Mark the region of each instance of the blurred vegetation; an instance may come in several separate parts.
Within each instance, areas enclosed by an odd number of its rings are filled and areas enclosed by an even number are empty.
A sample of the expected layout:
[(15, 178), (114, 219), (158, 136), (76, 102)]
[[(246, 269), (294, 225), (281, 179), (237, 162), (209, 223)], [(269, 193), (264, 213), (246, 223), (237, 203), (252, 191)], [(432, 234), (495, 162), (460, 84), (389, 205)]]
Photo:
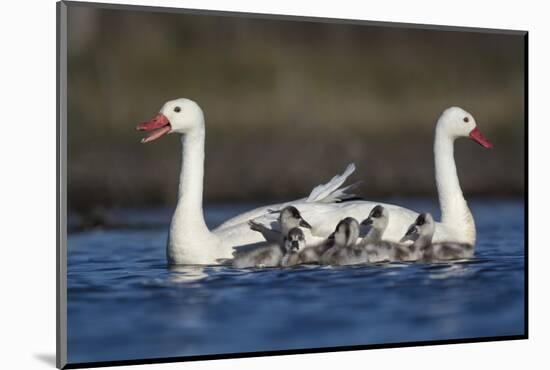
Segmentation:
[(473, 113), (481, 130), (496, 146), (489, 152), (470, 142), (457, 142), (456, 155), (461, 183), (467, 195), (521, 196), (524, 190), (524, 38), (518, 35), (475, 32), (443, 31), (245, 18), (229, 16), (207, 16), (96, 9), (73, 5), (69, 8), (68, 89), (68, 171), (69, 207), (74, 211), (100, 206), (139, 206), (175, 203), (180, 159), (180, 142), (172, 135), (145, 146), (139, 143), (142, 134), (135, 132), (135, 125), (152, 117), (166, 100), (185, 96), (198, 102), (205, 112), (207, 129), (205, 182), (205, 201), (264, 201), (296, 198), (307, 195), (313, 186), (342, 171), (347, 163), (355, 162), (359, 168), (353, 179), (365, 181), (359, 192), (367, 197), (421, 195), (435, 196), (432, 143), (434, 125), (441, 111), (455, 104)]

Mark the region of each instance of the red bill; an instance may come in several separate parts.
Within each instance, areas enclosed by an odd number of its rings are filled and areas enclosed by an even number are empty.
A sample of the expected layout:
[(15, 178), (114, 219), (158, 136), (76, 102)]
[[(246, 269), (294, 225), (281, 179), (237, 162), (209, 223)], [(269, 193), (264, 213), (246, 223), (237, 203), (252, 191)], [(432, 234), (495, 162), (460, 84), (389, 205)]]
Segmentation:
[(477, 127), (470, 132), (469, 137), (476, 142), (482, 146), (486, 148), (492, 148), (492, 143), (481, 134)]
[(141, 143), (145, 143), (153, 141), (163, 136), (171, 131), (170, 123), (167, 117), (161, 113), (159, 113), (149, 121), (138, 124), (136, 128), (139, 131), (144, 131), (148, 133), (146, 137), (141, 140)]

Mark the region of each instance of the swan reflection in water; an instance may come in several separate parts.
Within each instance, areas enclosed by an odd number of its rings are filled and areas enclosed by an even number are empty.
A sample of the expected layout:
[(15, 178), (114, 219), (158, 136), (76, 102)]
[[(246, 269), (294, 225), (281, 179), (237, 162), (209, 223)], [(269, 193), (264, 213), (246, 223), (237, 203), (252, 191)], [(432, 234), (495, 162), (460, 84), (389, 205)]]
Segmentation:
[(207, 266), (199, 265), (168, 265), (169, 277), (169, 281), (173, 283), (181, 283), (198, 282), (208, 276), (208, 274), (205, 270)]
[[(436, 280), (465, 277), (475, 273), (475, 269), (471, 269), (471, 264), (478, 264), (482, 260), (472, 259), (466, 259), (425, 264), (424, 266), (419, 266), (422, 270), (429, 271), (428, 278)], [(168, 265), (168, 282), (177, 284), (186, 283), (196, 283), (201, 281), (210, 275), (207, 269), (223, 269), (224, 267), (217, 266), (197, 265)], [(348, 266), (355, 269), (363, 267), (368, 268), (381, 268), (386, 267), (390, 270), (385, 272), (386, 275), (391, 275), (400, 274), (394, 269), (405, 268), (420, 264), (416, 262), (409, 263), (405, 262), (394, 262), (390, 263), (363, 264), (352, 266)], [(310, 269), (322, 266), (310, 265), (303, 265), (299, 267), (306, 269)], [(276, 269), (265, 269), (265, 271), (272, 271)], [(242, 270), (236, 269), (241, 273), (247, 270)], [(294, 268), (295, 272), (301, 268)], [(288, 272), (293, 270), (285, 269)]]
[(456, 278), (460, 278), (467, 277), (475, 273), (475, 269), (470, 266), (479, 263), (475, 258), (470, 259), (464, 259), (451, 261), (439, 262), (433, 262), (427, 265), (424, 269), (429, 271), (428, 278), (434, 280), (440, 280)]

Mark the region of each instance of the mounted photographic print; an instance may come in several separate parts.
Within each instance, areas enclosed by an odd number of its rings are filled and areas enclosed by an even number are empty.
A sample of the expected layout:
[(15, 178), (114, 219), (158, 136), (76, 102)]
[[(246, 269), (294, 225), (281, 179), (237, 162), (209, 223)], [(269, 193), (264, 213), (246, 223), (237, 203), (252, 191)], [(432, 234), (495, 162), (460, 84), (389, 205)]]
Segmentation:
[(497, 30), (72, 2), (58, 4), (58, 368), (69, 368), (472, 342), (527, 338), (526, 182), (527, 160), (527, 31)]

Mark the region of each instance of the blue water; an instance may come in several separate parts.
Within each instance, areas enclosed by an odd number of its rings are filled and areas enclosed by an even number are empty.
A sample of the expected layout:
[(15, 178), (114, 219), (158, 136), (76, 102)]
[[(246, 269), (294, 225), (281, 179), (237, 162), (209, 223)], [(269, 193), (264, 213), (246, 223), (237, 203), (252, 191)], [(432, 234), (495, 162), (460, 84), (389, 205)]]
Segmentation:
[[(190, 266), (168, 268), (165, 262), (165, 243), (169, 210), (117, 210), (112, 215), (121, 222), (114, 228), (70, 233), (68, 239), (68, 358), (70, 363), (290, 349), (513, 335), (524, 334), (524, 211), (522, 201), (470, 201), (477, 226), (478, 238), (475, 258), (468, 262), (431, 264), (391, 264), (380, 266), (357, 266), (339, 267), (303, 266), (286, 269), (241, 270), (217, 266), (206, 267)], [(243, 204), (206, 207), (207, 223), (214, 225), (248, 207)], [(401, 204), (437, 213), (436, 203), (420, 200), (401, 200)]]

